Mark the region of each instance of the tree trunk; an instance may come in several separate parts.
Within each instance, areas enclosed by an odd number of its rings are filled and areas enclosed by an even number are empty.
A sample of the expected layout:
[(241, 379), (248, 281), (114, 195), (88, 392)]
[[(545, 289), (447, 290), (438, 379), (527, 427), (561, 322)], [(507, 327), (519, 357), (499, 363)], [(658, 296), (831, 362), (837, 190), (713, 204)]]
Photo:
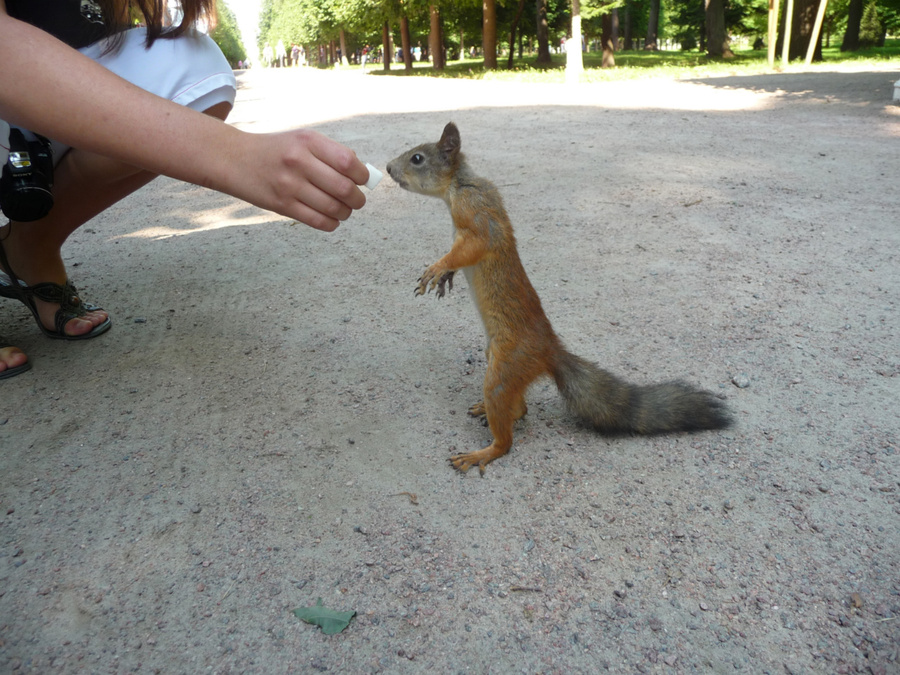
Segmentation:
[(389, 24), (386, 20), (383, 25), (382, 35), (383, 49), (383, 68), (386, 72), (390, 70), (390, 65), (392, 60), (391, 37)]
[(400, 21), (401, 31), (401, 47), (403, 54), (404, 69), (406, 73), (410, 73), (412, 70), (412, 64), (411, 41), (410, 37), (408, 17), (404, 15), (402, 16)]
[(601, 21), (601, 29), (602, 59), (601, 64), (602, 68), (610, 68), (615, 66), (615, 59), (614, 54), (616, 47), (614, 35), (614, 22), (612, 13), (607, 13), (602, 16)]
[(724, 4), (723, 0), (705, 0), (706, 18), (707, 52), (709, 57), (733, 58), (734, 54), (730, 48), (725, 22)]
[(859, 49), (859, 38), (861, 22), (864, 8), (864, 0), (850, 0), (848, 12), (847, 25), (840, 49), (842, 51), (855, 51)]
[(345, 32), (342, 27), (339, 32), (339, 36), (341, 56), (341, 64), (345, 66), (349, 65), (347, 54)]
[(514, 20), (513, 20), (510, 33), (509, 46), (509, 56), (507, 66), (508, 69), (512, 69), (514, 60), (515, 38), (518, 25), (524, 8), (525, 0), (519, 0), (519, 2)]
[(618, 8), (613, 7), (610, 14), (611, 28), (611, 39), (614, 51), (618, 51), (620, 35), (620, 20)]
[(625, 8), (623, 32), (624, 51), (633, 50), (634, 48), (632, 29), (632, 10), (630, 5), (626, 5)]
[(444, 37), (443, 29), (444, 27), (443, 14), (438, 10), (437, 28), (438, 30), (438, 50), (441, 70), (445, 68), (447, 59), (446, 60), (447, 52)]
[[(804, 58), (811, 42), (812, 35), (819, 2), (818, 0), (794, 0), (791, 18), (790, 38), (787, 54), (787, 61)], [(787, 17), (790, 12), (785, 10), (780, 26), (781, 30), (778, 43), (778, 48), (783, 51)], [(813, 60), (822, 61), (821, 46), (821, 34), (813, 52)]]
[(583, 71), (582, 39), (580, 5), (580, 0), (571, 0), (572, 7), (571, 26), (571, 36), (566, 43), (566, 81), (576, 83), (580, 81)]
[[(790, 52), (790, 59), (798, 58), (804, 59), (813, 37), (815, 22), (820, 0), (795, 0), (794, 29)], [(814, 46), (813, 61), (822, 61), (821, 46), (821, 36), (819, 36), (819, 43)]]
[(549, 46), (549, 31), (547, 15), (548, 7), (548, 0), (536, 0), (536, 31), (538, 43), (538, 53), (536, 63), (546, 65), (551, 63), (551, 58)]
[(483, 37), (484, 69), (491, 70), (497, 68), (496, 9), (495, 0), (483, 0)]
[(430, 5), (430, 22), (429, 45), (429, 50), (432, 60), (432, 66), (434, 70), (443, 70), (443, 52), (441, 35), (440, 16), (440, 9), (435, 5)]
[(650, 3), (646, 41), (644, 48), (645, 50), (658, 51), (658, 36), (660, 8), (660, 0), (650, 0)]

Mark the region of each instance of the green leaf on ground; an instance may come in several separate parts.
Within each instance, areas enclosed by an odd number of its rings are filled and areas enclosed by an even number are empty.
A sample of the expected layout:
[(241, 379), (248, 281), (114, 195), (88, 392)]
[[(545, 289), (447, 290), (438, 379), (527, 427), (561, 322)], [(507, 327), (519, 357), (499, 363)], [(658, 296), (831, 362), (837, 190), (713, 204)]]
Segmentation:
[(318, 598), (317, 604), (314, 606), (297, 608), (293, 612), (297, 617), (305, 622), (321, 627), (323, 634), (336, 634), (344, 630), (349, 624), (352, 618), (356, 615), (355, 611), (340, 612), (322, 606), (322, 599)]

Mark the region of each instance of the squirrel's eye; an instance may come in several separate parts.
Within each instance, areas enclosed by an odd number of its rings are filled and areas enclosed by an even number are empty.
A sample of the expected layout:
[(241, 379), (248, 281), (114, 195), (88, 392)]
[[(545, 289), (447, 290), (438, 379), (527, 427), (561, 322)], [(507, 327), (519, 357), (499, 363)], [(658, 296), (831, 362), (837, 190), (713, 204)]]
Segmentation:
[(411, 158), (411, 162), (415, 165), (419, 165), (423, 163), (424, 159), (424, 158), (421, 154), (415, 153)]

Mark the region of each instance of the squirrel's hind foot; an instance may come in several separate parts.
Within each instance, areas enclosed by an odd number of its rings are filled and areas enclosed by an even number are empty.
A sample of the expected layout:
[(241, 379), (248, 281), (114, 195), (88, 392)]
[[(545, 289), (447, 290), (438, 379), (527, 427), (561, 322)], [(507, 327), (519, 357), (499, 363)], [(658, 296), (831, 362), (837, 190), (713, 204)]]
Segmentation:
[(449, 460), (452, 466), (457, 470), (464, 474), (472, 467), (477, 466), (482, 476), (484, 475), (487, 465), (496, 459), (504, 455), (509, 451), (498, 447), (494, 442), (489, 446), (481, 450), (452, 456)]

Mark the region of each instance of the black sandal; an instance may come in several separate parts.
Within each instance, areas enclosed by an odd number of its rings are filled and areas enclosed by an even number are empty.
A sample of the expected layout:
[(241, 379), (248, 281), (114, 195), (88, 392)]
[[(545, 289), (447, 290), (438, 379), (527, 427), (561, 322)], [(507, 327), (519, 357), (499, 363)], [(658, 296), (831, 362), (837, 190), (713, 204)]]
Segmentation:
[[(0, 380), (16, 376), (31, 369), (32, 365), (30, 360), (25, 362), (25, 363), (15, 367), (8, 367), (4, 370), (0, 372)], [(0, 349), (3, 349), (12, 346), (7, 338), (0, 336)]]
[[(89, 312), (103, 309), (89, 303), (82, 302), (75, 287), (67, 281), (64, 286), (50, 282), (44, 282), (29, 286), (17, 278), (8, 262), (2, 243), (0, 243), (0, 265), (5, 271), (0, 270), (0, 296), (18, 300), (29, 308), (41, 330), (47, 337), (72, 341), (94, 338), (107, 331), (112, 326), (109, 317), (102, 323), (94, 327), (90, 332), (80, 335), (67, 335), (64, 330), (66, 323), (71, 319), (85, 316)], [(34, 299), (61, 305), (54, 317), (54, 330), (47, 329), (42, 322)]]

